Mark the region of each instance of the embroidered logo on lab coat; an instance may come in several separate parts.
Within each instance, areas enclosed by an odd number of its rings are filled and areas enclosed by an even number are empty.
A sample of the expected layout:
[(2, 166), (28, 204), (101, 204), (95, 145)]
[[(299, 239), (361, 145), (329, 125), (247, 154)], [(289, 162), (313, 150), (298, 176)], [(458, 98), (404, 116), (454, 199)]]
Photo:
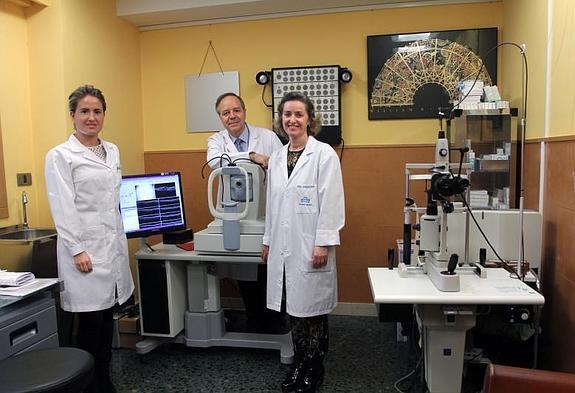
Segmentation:
[(297, 185), (297, 204), (296, 213), (305, 213), (309, 214), (311, 213), (315, 213), (316, 209), (315, 193), (316, 185)]

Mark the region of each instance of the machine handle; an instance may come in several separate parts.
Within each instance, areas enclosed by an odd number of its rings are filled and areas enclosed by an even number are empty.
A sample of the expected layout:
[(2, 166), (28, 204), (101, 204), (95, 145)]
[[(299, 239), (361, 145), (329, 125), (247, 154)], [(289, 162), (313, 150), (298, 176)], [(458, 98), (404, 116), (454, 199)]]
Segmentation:
[(218, 168), (217, 168), (211, 172), (209, 177), (208, 180), (208, 204), (209, 210), (213, 217), (216, 218), (222, 219), (223, 215), (223, 213), (216, 210), (216, 209), (213, 204), (213, 181), (216, 176), (220, 176), (222, 171), (222, 167)]
[[(220, 167), (212, 171), (208, 179), (208, 204), (209, 210), (213, 217), (224, 220), (224, 213), (216, 209), (213, 203), (213, 182), (216, 176), (222, 176), (222, 171), (226, 168), (230, 167)], [(248, 203), (249, 196), (251, 191), (248, 172), (241, 166), (237, 166), (233, 168), (240, 171), (245, 178), (246, 190), (246, 200), (244, 208), (241, 213), (231, 213), (238, 215), (234, 217), (229, 217), (230, 213), (227, 213), (225, 218), (235, 220), (241, 220), (247, 217), (249, 208)], [(219, 182), (221, 183), (223, 189), (223, 182)]]

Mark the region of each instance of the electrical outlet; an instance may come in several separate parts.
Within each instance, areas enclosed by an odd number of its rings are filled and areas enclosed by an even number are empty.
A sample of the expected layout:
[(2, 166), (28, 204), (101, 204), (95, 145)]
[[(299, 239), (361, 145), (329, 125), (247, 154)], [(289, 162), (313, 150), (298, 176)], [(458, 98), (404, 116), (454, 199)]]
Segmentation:
[(28, 186), (32, 184), (32, 178), (31, 173), (17, 173), (17, 186)]

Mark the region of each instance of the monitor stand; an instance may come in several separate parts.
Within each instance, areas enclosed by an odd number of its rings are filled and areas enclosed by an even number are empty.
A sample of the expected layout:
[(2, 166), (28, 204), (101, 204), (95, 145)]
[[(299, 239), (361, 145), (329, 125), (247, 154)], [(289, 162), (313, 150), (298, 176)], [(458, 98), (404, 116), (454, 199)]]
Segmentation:
[(148, 239), (147, 237), (141, 237), (140, 240), (140, 249), (144, 249), (144, 248), (151, 252), (155, 252), (155, 249), (149, 244)]

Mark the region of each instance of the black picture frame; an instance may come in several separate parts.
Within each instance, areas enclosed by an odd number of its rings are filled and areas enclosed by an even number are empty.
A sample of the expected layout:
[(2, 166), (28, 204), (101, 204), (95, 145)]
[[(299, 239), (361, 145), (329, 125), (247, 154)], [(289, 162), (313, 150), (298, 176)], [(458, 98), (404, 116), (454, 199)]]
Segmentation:
[[(489, 51), (498, 44), (498, 28), (480, 28), (472, 29), (367, 36), (368, 84), (368, 120), (434, 118), (438, 116), (439, 108), (450, 108), (459, 97), (458, 85), (461, 80), (474, 79), (481, 68), (480, 79), (487, 85), (497, 84), (497, 50)], [(483, 59), (485, 67), (480, 67)]]

